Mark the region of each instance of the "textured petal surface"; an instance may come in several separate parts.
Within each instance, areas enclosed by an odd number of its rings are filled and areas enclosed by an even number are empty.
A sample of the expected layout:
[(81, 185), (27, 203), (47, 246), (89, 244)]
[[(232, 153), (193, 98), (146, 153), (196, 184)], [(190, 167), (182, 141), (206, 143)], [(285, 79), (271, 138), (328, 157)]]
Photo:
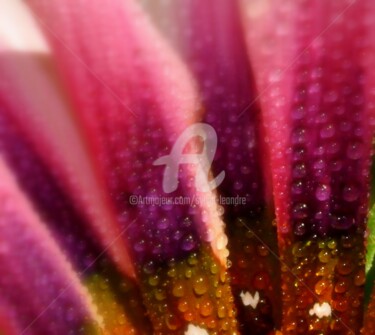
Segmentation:
[(5, 312), (0, 323), (1, 330), (7, 332), (10, 327), (14, 333), (18, 327), (22, 334), (94, 334), (99, 331), (99, 319), (89, 298), (81, 283), (39, 218), (35, 215), (32, 207), (25, 198), (3, 161), (1, 161), (0, 170), (1, 179), (0, 186), (1, 208), (0, 213), (0, 266), (2, 274), (0, 281), (0, 305)]
[[(25, 18), (19, 27), (19, 31), (4, 35), (4, 28), (0, 37), (0, 71), (1, 75), (0, 88), (0, 96), (2, 120), (4, 146), (4, 150), (9, 150), (11, 145), (15, 151), (10, 153), (13, 158), (13, 163), (17, 164), (16, 156), (18, 155), (18, 172), (23, 171), (23, 176), (34, 165), (31, 161), (28, 167), (21, 155), (30, 149), (20, 148), (17, 138), (10, 139), (10, 134), (4, 134), (14, 130), (6, 129), (12, 125), (17, 129), (19, 135), (23, 137), (43, 164), (42, 172), (50, 171), (49, 176), (57, 181), (53, 187), (64, 190), (70, 201), (74, 201), (81, 212), (83, 221), (89, 222), (100, 241), (103, 248), (108, 249), (123, 271), (130, 276), (134, 276), (132, 265), (127, 256), (127, 252), (124, 247), (119, 241), (120, 229), (114, 222), (113, 213), (103, 192), (87, 148), (82, 137), (81, 131), (76, 124), (55, 75), (55, 71), (41, 37), (27, 11), (17, 0), (4, 7), (6, 13), (16, 21), (20, 15)], [(34, 44), (38, 53), (22, 53), (17, 46), (31, 43), (32, 40), (38, 40)], [(58, 205), (56, 199), (49, 199), (54, 205)], [(39, 173), (39, 178), (46, 178), (43, 173)], [(28, 183), (30, 192), (33, 180)], [(49, 196), (42, 191), (40, 195)]]
[[(99, 1), (81, 1), (72, 6), (65, 1), (29, 1), (52, 43), (60, 66), (63, 70), (68, 88), (73, 95), (79, 121), (88, 137), (95, 161), (117, 210), (119, 226), (126, 230), (124, 244), (131, 246), (131, 256), (137, 267), (145, 299), (156, 334), (165, 332), (184, 333), (190, 321), (205, 328), (237, 331), (226, 269), (226, 240), (213, 193), (196, 193), (194, 180), (195, 174), (194, 166), (181, 166), (179, 188), (171, 194), (163, 192), (163, 179), (164, 167), (154, 165), (155, 160), (170, 153), (179, 135), (196, 120), (200, 110), (200, 103), (196, 95), (192, 79), (183, 64), (152, 26), (149, 20), (133, 1), (112, 1), (111, 6), (103, 7)], [(168, 196), (179, 199), (185, 197), (185, 202), (174, 204), (149, 204), (150, 199), (160, 200)], [(205, 306), (203, 313), (196, 309), (198, 303)], [(198, 150), (193, 142), (192, 150)]]
[[(276, 234), (276, 230), (273, 222), (273, 211), (269, 189), (268, 162), (261, 121), (260, 112), (240, 20), (240, 12), (236, 1), (221, 2), (192, 0), (184, 3), (173, 1), (165, 1), (155, 8), (155, 1), (140, 1), (146, 6), (161, 30), (170, 40), (188, 64), (198, 83), (204, 110), (202, 120), (212, 126), (217, 133), (218, 144), (212, 166), (214, 177), (225, 171), (225, 178), (218, 187), (219, 203), (223, 208), (229, 242), (231, 283), (236, 302), (241, 329), (245, 333), (262, 334), (274, 328), (274, 322), (278, 323), (279, 297), (277, 287), (279, 283)], [(251, 306), (242, 299), (245, 293), (250, 296), (260, 295), (255, 305)]]
[(344, 334), (357, 333), (361, 327), (364, 280), (364, 237), (368, 208), (369, 178), (371, 143), (371, 119), (373, 111), (373, 100), (368, 91), (368, 86), (372, 79), (372, 69), (368, 66), (366, 55), (370, 50), (368, 44), (371, 32), (369, 21), (358, 21), (357, 17), (366, 15), (369, 2), (301, 1), (256, 1), (251, 3), (244, 1), (245, 15), (245, 24), (248, 28), (248, 40), (265, 113), (265, 122), (271, 145), (273, 178), (281, 257), (284, 264), (283, 284), (284, 296), (283, 331), (287, 334), (296, 334), (307, 329), (331, 333), (340, 332)]

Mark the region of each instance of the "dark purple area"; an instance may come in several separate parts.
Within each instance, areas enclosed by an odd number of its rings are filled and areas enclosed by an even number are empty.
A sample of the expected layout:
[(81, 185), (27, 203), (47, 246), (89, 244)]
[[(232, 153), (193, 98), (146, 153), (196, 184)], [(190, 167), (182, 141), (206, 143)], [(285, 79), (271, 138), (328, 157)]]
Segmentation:
[(225, 179), (218, 189), (222, 196), (229, 197), (243, 197), (247, 200), (245, 205), (235, 206), (226, 206), (227, 214), (233, 214), (248, 217), (256, 217), (263, 209), (265, 204), (264, 183), (264, 171), (262, 167), (265, 154), (262, 149), (262, 135), (259, 103), (250, 65), (243, 34), (239, 10), (235, 2), (230, 2), (213, 7), (208, 4), (204, 5), (199, 1), (195, 1), (195, 5), (190, 5), (189, 19), (194, 21), (187, 42), (188, 46), (186, 58), (199, 83), (205, 111), (204, 122), (212, 125), (218, 135), (218, 146), (213, 164), (213, 174), (215, 178), (221, 171), (225, 171)]
[(61, 246), (67, 257), (75, 266), (77, 270), (84, 270), (90, 265), (100, 253), (101, 249), (95, 242), (95, 238), (89, 228), (88, 224), (75, 207), (72, 200), (65, 193), (54, 177), (49, 169), (41, 160), (23, 135), (5, 115), (0, 108), (0, 151), (15, 174), (22, 189), (27, 195), (39, 214)]
[[(112, 153), (123, 153), (120, 158), (119, 154), (109, 155), (110, 159), (109, 164), (115, 167), (112, 177), (114, 181), (111, 191), (115, 195), (114, 200), (117, 207), (120, 225), (127, 230), (125, 235), (136, 264), (142, 266), (151, 262), (155, 264), (162, 264), (173, 259), (184, 257), (199, 248), (204, 237), (199, 232), (199, 225), (203, 225), (201, 207), (189, 205), (193, 202), (194, 188), (189, 183), (186, 171), (183, 165), (180, 166), (179, 184), (177, 190), (171, 193), (165, 193), (163, 189), (163, 177), (165, 166), (155, 166), (152, 162), (165, 155), (169, 155), (175, 142), (167, 140), (168, 136), (167, 131), (154, 132), (161, 127), (156, 124), (144, 124), (143, 119), (157, 123), (161, 120), (153, 120), (154, 116), (149, 111), (140, 109), (142, 121), (134, 120), (138, 130), (135, 135), (130, 137), (127, 145), (120, 141), (117, 148), (113, 143), (107, 146)], [(186, 204), (165, 204), (159, 203), (165, 199), (175, 200), (180, 197), (191, 199)], [(130, 197), (138, 197), (145, 202), (131, 203)], [(128, 175), (125, 171), (132, 171)], [(127, 155), (132, 158), (128, 160)]]

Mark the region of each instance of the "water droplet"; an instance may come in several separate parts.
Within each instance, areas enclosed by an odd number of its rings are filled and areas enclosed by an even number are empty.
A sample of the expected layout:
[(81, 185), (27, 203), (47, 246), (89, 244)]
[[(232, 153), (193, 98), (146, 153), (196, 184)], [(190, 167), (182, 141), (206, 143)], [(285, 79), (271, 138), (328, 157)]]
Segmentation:
[(323, 263), (328, 263), (331, 257), (329, 252), (326, 250), (322, 250), (318, 255), (319, 261)]
[(321, 139), (322, 138), (329, 138), (333, 137), (335, 133), (335, 129), (333, 125), (331, 124), (329, 124), (324, 127), (323, 128), (320, 132)]
[(194, 316), (192, 312), (186, 312), (184, 315), (184, 319), (189, 322), (191, 322), (194, 318)]
[(315, 193), (316, 197), (319, 201), (325, 201), (329, 199), (331, 193), (331, 189), (330, 189), (329, 185), (325, 184), (320, 184), (317, 188)]
[(264, 272), (260, 272), (254, 275), (253, 281), (253, 285), (255, 289), (260, 290), (266, 289), (268, 287), (269, 283), (269, 276), (266, 272), (262, 271)]
[(213, 312), (213, 307), (211, 302), (210, 301), (206, 301), (202, 303), (200, 310), (201, 315), (204, 317), (206, 317), (212, 314)]
[(348, 185), (344, 187), (343, 192), (343, 196), (344, 200), (348, 202), (352, 202), (358, 199), (359, 195), (359, 190), (353, 185)]
[(292, 144), (301, 144), (305, 142), (306, 142), (306, 130), (303, 128), (296, 128), (298, 129), (294, 129), (292, 133), (292, 140), (291, 138)]
[(362, 269), (358, 272), (357, 272), (354, 278), (354, 284), (357, 286), (361, 286), (365, 284), (366, 277), (364, 269)]
[(343, 235), (341, 238), (341, 244), (343, 248), (348, 249), (352, 248), (353, 246), (353, 240), (350, 236), (346, 235)]
[(185, 272), (185, 277), (188, 279), (192, 277), (192, 270), (191, 269), (187, 269)]
[(345, 312), (348, 308), (348, 302), (346, 298), (340, 296), (336, 298), (336, 299), (333, 303), (333, 305), (334, 309), (340, 312)]
[(219, 266), (215, 263), (211, 264), (210, 268), (211, 274), (217, 274), (219, 270)]
[(297, 164), (296, 164), (293, 169), (293, 177), (296, 178), (301, 178), (305, 177), (307, 173), (305, 164), (301, 163)]
[(200, 276), (195, 279), (193, 285), (194, 292), (198, 295), (204, 295), (207, 291), (208, 287), (205, 278)]
[(221, 305), (218, 308), (217, 312), (217, 316), (221, 319), (225, 317), (226, 315), (226, 310), (225, 306)]
[(308, 215), (308, 209), (307, 204), (303, 203), (298, 203), (294, 206), (293, 211), (293, 217), (296, 219), (305, 219)]
[(176, 269), (173, 268), (169, 270), (167, 274), (168, 276), (172, 278), (176, 276)]
[(264, 245), (259, 245), (257, 248), (257, 252), (260, 256), (264, 257), (269, 255), (269, 251), (267, 247)]
[(341, 216), (337, 217), (332, 217), (331, 224), (333, 228), (342, 230), (346, 230), (353, 226), (355, 223), (355, 219), (353, 218), (348, 217), (344, 216)]
[(333, 250), (334, 249), (337, 247), (337, 243), (336, 241), (332, 239), (333, 240), (329, 240), (327, 244), (328, 248)]
[(164, 219), (160, 219), (157, 224), (157, 228), (163, 230), (167, 228), (168, 228), (169, 224), (169, 222), (167, 218), (162, 218)]
[(137, 252), (143, 252), (145, 250), (146, 246), (146, 244), (144, 240), (141, 240), (137, 242), (134, 245), (134, 250)]
[(156, 300), (161, 301), (165, 300), (166, 299), (166, 295), (165, 291), (161, 289), (157, 289), (154, 294)]
[(337, 262), (336, 268), (337, 272), (343, 275), (347, 275), (351, 273), (354, 269), (354, 262), (348, 259), (339, 259), (338, 264)]
[(174, 286), (173, 287), (172, 294), (176, 297), (183, 297), (185, 293), (185, 289), (184, 284), (183, 282), (176, 282)]
[(294, 229), (294, 234), (298, 236), (303, 236), (307, 231), (307, 227), (305, 223), (303, 222), (297, 222), (296, 224), (295, 222)]
[(196, 243), (194, 238), (193, 235), (189, 234), (187, 236), (186, 235), (182, 241), (181, 246), (182, 250), (186, 251), (190, 251), (194, 249), (196, 247)]
[(178, 319), (175, 315), (171, 314), (167, 315), (166, 314), (165, 321), (166, 319), (166, 324), (169, 330), (176, 331), (179, 327), (180, 324)]
[(315, 284), (315, 290), (316, 294), (321, 295), (331, 287), (330, 283), (326, 280), (321, 280)]
[(356, 160), (361, 158), (363, 154), (363, 147), (361, 143), (359, 142), (350, 143), (347, 149), (347, 154), (348, 158), (353, 159), (351, 160)]
[(325, 169), (326, 165), (326, 163), (323, 159), (319, 159), (315, 161), (313, 167), (316, 170), (320, 170)]
[(196, 253), (192, 253), (194, 254), (189, 255), (188, 260), (188, 264), (192, 266), (195, 266), (198, 262), (197, 254)]
[(299, 120), (304, 118), (306, 113), (304, 107), (302, 106), (298, 106), (298, 107), (292, 110), (292, 118), (295, 120)]
[(150, 277), (148, 283), (149, 281), (149, 285), (154, 287), (157, 286), (160, 280), (159, 276), (155, 275), (154, 275)]
[(188, 310), (189, 306), (188, 307), (188, 302), (186, 301), (180, 301), (178, 304), (178, 309), (179, 311), (184, 313), (185, 312)]
[(296, 257), (304, 257), (306, 253), (302, 243), (298, 242), (293, 246), (292, 251), (293, 255)]
[(304, 188), (303, 186), (303, 182), (299, 180), (295, 181), (294, 181), (292, 185), (292, 193), (296, 195), (302, 194)]

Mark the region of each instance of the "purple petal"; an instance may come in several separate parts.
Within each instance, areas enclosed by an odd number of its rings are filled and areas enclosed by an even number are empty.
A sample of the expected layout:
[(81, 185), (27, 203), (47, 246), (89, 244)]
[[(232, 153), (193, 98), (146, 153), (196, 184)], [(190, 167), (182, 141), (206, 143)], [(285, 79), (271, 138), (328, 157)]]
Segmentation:
[(14, 325), (22, 330), (22, 334), (78, 334), (89, 328), (95, 332), (99, 330), (100, 320), (96, 313), (88, 295), (68, 262), (58, 248), (41, 220), (35, 215), (34, 210), (25, 198), (7, 167), (1, 161), (0, 168), (1, 181), (0, 186), (1, 209), (0, 214), (0, 267), (2, 275), (0, 279), (0, 306), (3, 306), (10, 319), (8, 325)]

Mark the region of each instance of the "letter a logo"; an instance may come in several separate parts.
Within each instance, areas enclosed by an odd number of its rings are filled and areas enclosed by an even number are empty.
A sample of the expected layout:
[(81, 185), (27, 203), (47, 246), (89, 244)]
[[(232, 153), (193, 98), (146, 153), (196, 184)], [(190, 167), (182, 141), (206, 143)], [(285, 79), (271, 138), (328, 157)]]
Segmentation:
[[(208, 176), (217, 147), (217, 135), (213, 127), (207, 124), (202, 123), (198, 123), (190, 126), (179, 136), (172, 149), (170, 154), (162, 157), (154, 161), (153, 165), (165, 165), (165, 169), (163, 177), (163, 189), (165, 193), (170, 193), (176, 190), (178, 186), (178, 182), (179, 166), (182, 164), (194, 164), (198, 168), (196, 169), (195, 184), (198, 191), (207, 192), (216, 188), (223, 182), (225, 175), (225, 171), (222, 171), (214, 180), (208, 181)], [(184, 149), (191, 139), (198, 136), (202, 138), (204, 142), (202, 153), (198, 154), (183, 154)]]

